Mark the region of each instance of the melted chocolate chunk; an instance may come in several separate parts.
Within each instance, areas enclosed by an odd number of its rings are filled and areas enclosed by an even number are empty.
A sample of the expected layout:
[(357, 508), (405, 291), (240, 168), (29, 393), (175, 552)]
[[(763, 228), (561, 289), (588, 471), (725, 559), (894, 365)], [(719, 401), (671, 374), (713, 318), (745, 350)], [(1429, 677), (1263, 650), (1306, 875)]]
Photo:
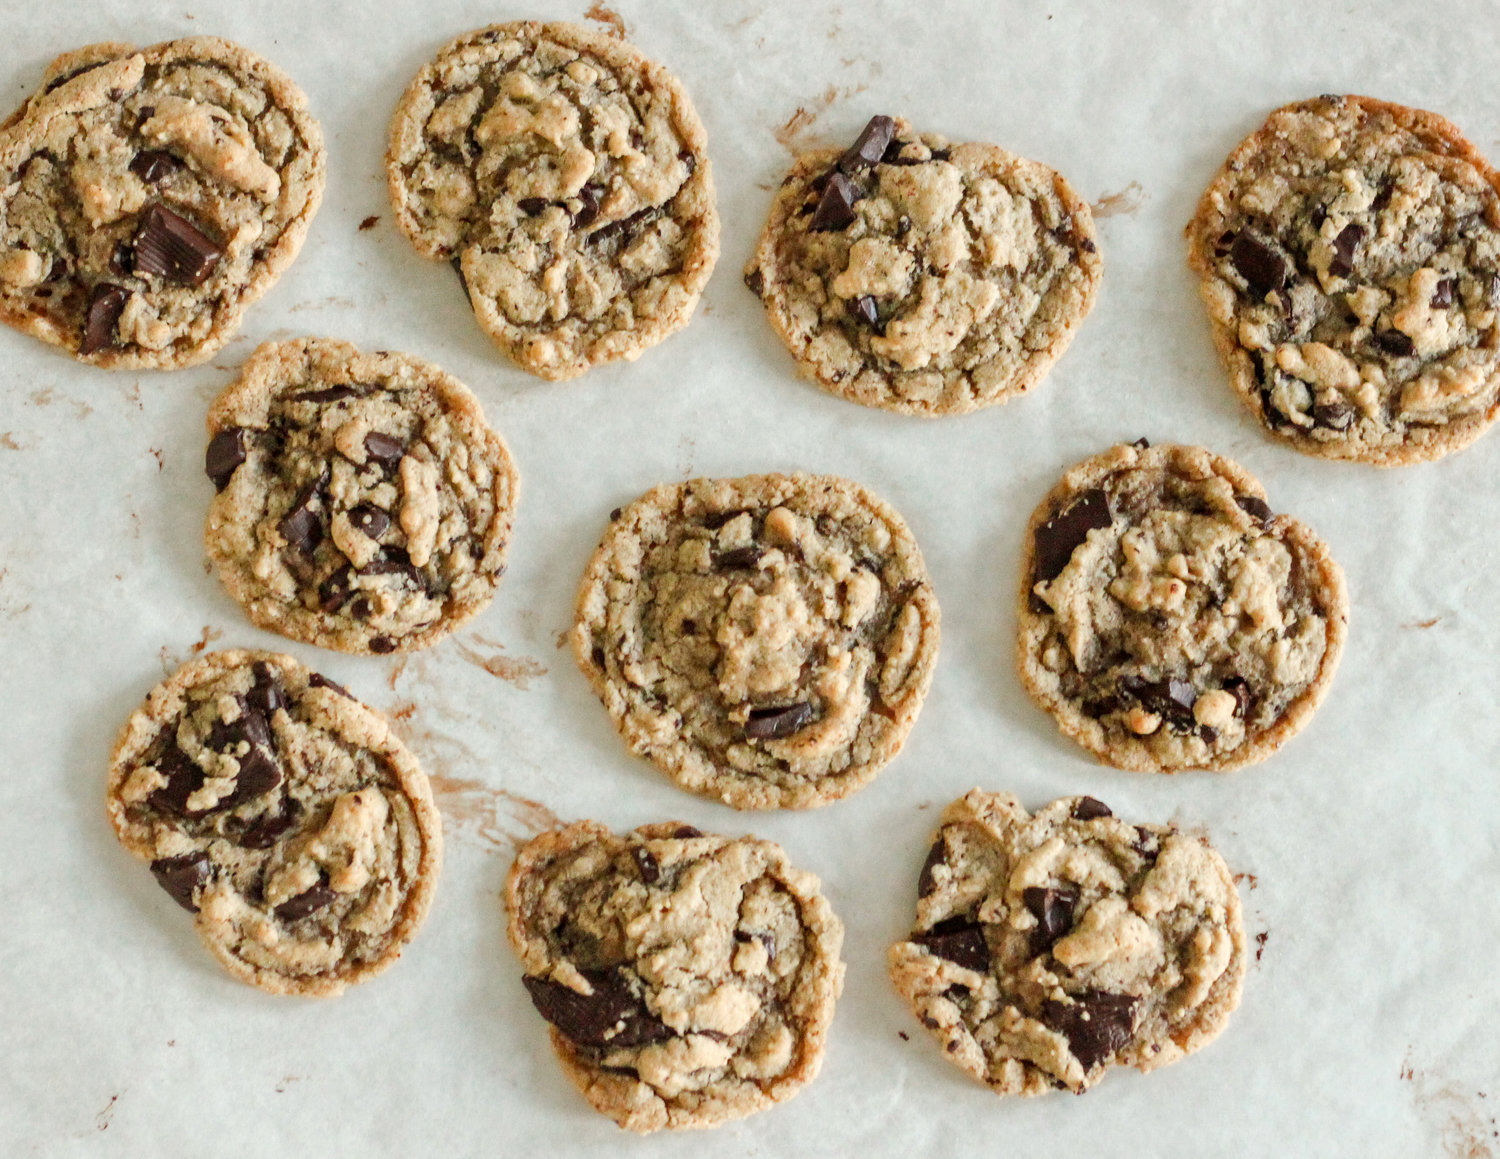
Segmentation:
[(638, 868), (642, 880), (646, 885), (654, 884), (660, 879), (661, 873), (659, 864), (653, 855), (643, 847), (636, 846), (631, 849), (631, 854)]
[(252, 668), (254, 682), (245, 699), (250, 708), (268, 718), (277, 710), (286, 708), (288, 704), (283, 687), (275, 673), (265, 661), (256, 661)]
[(154, 204), (147, 210), (133, 239), (135, 273), (161, 276), (172, 283), (188, 286), (202, 285), (210, 276), (223, 254), (221, 247), (189, 221), (162, 205)]
[(763, 548), (753, 545), (719, 553), (714, 560), (715, 567), (722, 570), (754, 569), (765, 553)]
[(584, 185), (576, 195), (582, 204), (579, 210), (573, 217), (573, 224), (575, 228), (585, 228), (598, 218), (600, 210), (599, 193), (603, 191), (599, 187), (592, 185)]
[(935, 871), (938, 866), (946, 864), (946, 843), (940, 836), (934, 843), (929, 851), (919, 876), (917, 889), (919, 899), (924, 898), (933, 892), (936, 887)]
[(1060, 888), (1028, 887), (1023, 890), (1023, 901), (1027, 908), (1037, 919), (1038, 924), (1031, 933), (1030, 952), (1034, 958), (1049, 951), (1054, 944), (1071, 930), (1075, 909), (1080, 896), (1077, 888), (1065, 887)]
[(395, 651), (398, 646), (396, 641), (388, 637), (382, 636), (375, 636), (370, 639), (369, 646), (371, 652), (378, 654), (388, 654)]
[(550, 203), (547, 199), (538, 197), (521, 198), (517, 204), (520, 209), (529, 216), (534, 216), (542, 212)]
[(212, 876), (210, 860), (206, 853), (198, 852), (171, 858), (159, 859), (152, 862), (150, 867), (159, 884), (177, 903), (190, 912), (197, 912), (199, 907), (194, 899), (195, 891), (209, 882)]
[(155, 184), (178, 172), (184, 167), (183, 162), (171, 153), (164, 150), (147, 150), (138, 154), (130, 163), (128, 170), (144, 183)]
[(1235, 697), (1236, 703), (1235, 716), (1244, 719), (1249, 709), (1252, 697), (1248, 682), (1242, 677), (1234, 676), (1223, 681), (1221, 688)]
[(1043, 1002), (1040, 1017), (1043, 1023), (1068, 1039), (1070, 1049), (1087, 1073), (1130, 1043), (1134, 1028), (1135, 1014), (1138, 1000), (1130, 996), (1094, 990), (1074, 995), (1074, 1002), (1067, 1003), (1051, 1000)]
[(563, 1035), (579, 1046), (595, 1048), (629, 1048), (651, 1044), (673, 1037), (673, 1032), (653, 1014), (631, 989), (628, 976), (620, 966), (604, 970), (579, 971), (592, 987), (592, 994), (584, 995), (558, 983), (530, 975), (522, 979), (538, 1012)]
[(792, 735), (812, 720), (814, 711), (810, 702), (800, 702), (789, 706), (752, 709), (745, 725), (745, 736), (751, 739), (781, 739)]
[(415, 590), (427, 592), (428, 588), (425, 576), (420, 569), (411, 563), (406, 552), (398, 547), (386, 547), (380, 557), (357, 571), (360, 576), (398, 575)]
[(289, 545), (310, 556), (324, 537), (321, 516), (311, 508), (311, 504), (318, 495), (326, 481), (322, 476), (302, 486), (290, 510), (278, 523), (278, 531)]
[(336, 614), (348, 600), (351, 593), (353, 570), (351, 565), (345, 564), (328, 576), (318, 587), (320, 609), (327, 614)]
[(248, 431), (237, 427), (224, 430), (215, 435), (208, 446), (205, 458), (205, 471), (220, 493), (227, 486), (235, 471), (248, 458)]
[(314, 687), (323, 687), (331, 690), (350, 699), (354, 699), (353, 695), (343, 686), (319, 673), (313, 673), (309, 678), (309, 686)]
[(1240, 508), (1253, 518), (1264, 524), (1274, 518), (1274, 513), (1264, 500), (1254, 496), (1246, 495), (1235, 495), (1235, 502)]
[(152, 762), (167, 780), (167, 784), (153, 791), (146, 800), (157, 809), (185, 818), (202, 816), (202, 811), (188, 809), (188, 799), (204, 784), (205, 774), (182, 750), (173, 739), (159, 758)]
[(349, 511), (350, 522), (355, 528), (371, 539), (378, 539), (390, 526), (390, 514), (371, 504), (365, 503), (356, 506)]
[(336, 900), (338, 893), (329, 887), (325, 876), (318, 884), (275, 907), (274, 913), (277, 919), (286, 923), (294, 923), (322, 910)]
[(470, 292), (467, 280), (462, 267), (462, 256), (455, 256), (450, 261), (450, 266), (454, 271), (465, 294), (466, 299), (472, 308), (472, 296)]
[(1132, 848), (1144, 859), (1150, 862), (1154, 862), (1159, 854), (1160, 842), (1157, 834), (1141, 826), (1135, 826), (1137, 838), (1132, 844)]
[(1319, 426), (1340, 431), (1346, 430), (1355, 422), (1356, 412), (1354, 407), (1341, 399), (1326, 403), (1320, 402), (1314, 404), (1311, 412), (1315, 423)]
[(118, 321), (130, 296), (125, 288), (109, 283), (99, 283), (92, 289), (87, 310), (79, 353), (86, 356), (115, 345)]
[(747, 943), (753, 941), (758, 941), (766, 951), (768, 961), (774, 962), (777, 955), (777, 944), (773, 934), (766, 931), (756, 931), (752, 932), (737, 929), (734, 934), (736, 941)]
[(1411, 356), (1415, 350), (1414, 342), (1408, 335), (1398, 330), (1387, 330), (1374, 333), (1374, 341), (1379, 348), (1387, 353), (1400, 357)]
[(278, 811), (265, 813), (257, 817), (244, 829), (239, 838), (239, 844), (248, 849), (259, 850), (270, 848), (295, 828), (303, 813), (303, 808), (295, 799), (288, 797), (283, 800)]
[(877, 329), (879, 321), (877, 306), (874, 298), (869, 295), (860, 295), (850, 301), (849, 305), (855, 315), (867, 325)]
[(1356, 223), (1349, 223), (1340, 232), (1332, 243), (1334, 252), (1329, 264), (1329, 273), (1336, 277), (1347, 278), (1353, 271), (1353, 256), (1359, 244), (1367, 234), (1366, 228)]
[(1148, 681), (1136, 676), (1126, 676), (1119, 681), (1122, 692), (1134, 699), (1145, 709), (1160, 716), (1166, 721), (1182, 729), (1192, 729), (1195, 725), (1192, 709), (1197, 697), (1196, 691), (1190, 683), (1173, 677), (1159, 681)]
[(300, 392), (291, 396), (291, 401), (311, 403), (321, 405), (331, 404), (353, 398), (362, 397), (368, 392), (364, 388), (347, 384), (341, 384), (322, 389)]
[(393, 437), (379, 432), (371, 432), (365, 437), (364, 446), (367, 456), (374, 461), (386, 465), (396, 465), (404, 455), (406, 450), (405, 444)]
[(1091, 796), (1082, 796), (1074, 804), (1071, 813), (1073, 820), (1086, 821), (1113, 816), (1112, 810), (1101, 801)]
[(928, 933), (912, 935), (911, 941), (926, 948), (936, 956), (978, 972), (987, 972), (990, 967), (990, 952), (982, 927), (967, 917), (956, 917), (939, 922)]
[(1250, 232), (1240, 232), (1230, 247), (1229, 256), (1231, 263), (1248, 284), (1251, 291), (1258, 298), (1264, 298), (1267, 294), (1284, 286), (1288, 277), (1288, 268), (1286, 260), (1281, 253), (1270, 244)]
[(1108, 497), (1102, 489), (1090, 489), (1063, 511), (1037, 528), (1034, 538), (1034, 582), (1045, 582), (1054, 579), (1064, 570), (1076, 549), (1083, 544), (1091, 530), (1109, 527), (1112, 521)]
[(821, 196), (809, 226), (810, 231), (843, 230), (855, 220), (853, 206), (859, 195), (858, 190), (846, 175), (836, 170), (829, 174), (823, 188)]
[(894, 120), (890, 116), (876, 115), (869, 120), (854, 143), (839, 159), (838, 168), (846, 173), (852, 173), (858, 169), (867, 168), (881, 161), (894, 136)]
[(1436, 285), (1429, 304), (1431, 309), (1447, 309), (1453, 304), (1455, 283), (1452, 277), (1440, 280)]
[(618, 236), (627, 236), (632, 234), (642, 225), (661, 215), (661, 209), (656, 206), (649, 206), (625, 218), (607, 223), (588, 235), (587, 242), (591, 245), (602, 243)]

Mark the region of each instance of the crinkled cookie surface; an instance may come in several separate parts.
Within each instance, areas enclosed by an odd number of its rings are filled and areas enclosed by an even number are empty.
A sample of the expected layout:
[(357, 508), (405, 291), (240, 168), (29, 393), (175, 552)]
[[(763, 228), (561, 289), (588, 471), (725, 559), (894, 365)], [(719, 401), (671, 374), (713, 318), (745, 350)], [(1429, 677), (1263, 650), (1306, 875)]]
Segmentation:
[(534, 1005), (551, 1026), (551, 1040), (566, 1072), (596, 1109), (632, 1131), (715, 1126), (785, 1100), (816, 1076), (845, 971), (839, 955), (844, 933), (812, 874), (794, 868), (778, 845), (751, 837), (728, 839), (675, 823), (648, 825), (618, 837), (596, 822), (585, 821), (543, 834), (521, 850), (507, 880), (508, 934), (526, 972), (523, 980)]
[(1500, 411), (1500, 177), (1453, 125), (1438, 115), (1357, 96), (1326, 96), (1280, 108), (1233, 152), (1205, 193), (1188, 231), (1190, 265), (1199, 274), (1215, 340), (1236, 391), (1273, 434), (1308, 454), (1389, 466), (1438, 458), (1477, 439)]
[(502, 574), (518, 491), (517, 475), (504, 441), (486, 425), (479, 403), (461, 383), (436, 367), (412, 356), (389, 352), (363, 354), (347, 343), (322, 338), (263, 344), (210, 409), (206, 471), (219, 490), (211, 504), (206, 529), (207, 549), (227, 589), (258, 625), (302, 641), (353, 653), (409, 651), (428, 646), (487, 607)]
[(194, 37), (139, 49), (111, 42), (68, 53), (50, 65), (43, 85), (0, 130), (0, 319), (100, 367), (171, 369), (205, 360), (235, 334), (245, 309), (268, 290), (296, 256), (322, 195), (325, 161), (321, 133), (300, 90), (273, 65), (241, 47), (210, 37)]
[(1030, 815), (1012, 795), (975, 790), (948, 806), (919, 880), (916, 925), (909, 939), (892, 946), (888, 962), (893, 982), (954, 1063), (1001, 1094), (1037, 1095), (1056, 1088), (1080, 1093), (1099, 1081), (1111, 1066), (1131, 1066), (1145, 1072), (1178, 1060), (1216, 1038), (1241, 999), (1246, 949), (1238, 892), (1221, 858), (1204, 840), (1161, 825), (1130, 825), (1092, 797), (1063, 798)]
[(1063, 352), (1092, 304), (1103, 272), (1089, 207), (1057, 172), (988, 144), (951, 144), (935, 134), (918, 134), (903, 119), (876, 116), (847, 151), (823, 150), (803, 155), (785, 178), (744, 276), (805, 376), (835, 394), (869, 406), (928, 416), (959, 413), (1008, 400), (1033, 387)]
[(430, 904), (441, 862), (441, 825), (424, 773), (381, 715), (353, 699), (347, 691), (282, 654), (226, 650), (192, 661), (156, 688), (123, 728), (111, 757), (106, 807), (118, 836), (129, 851), (148, 862), (161, 888), (194, 916), (199, 935), (216, 958), (236, 978), (273, 992), (329, 996), (388, 967), (416, 933)]
[(399, 226), (421, 254), (454, 263), (480, 326), (519, 366), (546, 379), (568, 379), (611, 359), (633, 359), (687, 323), (717, 258), (719, 228), (704, 129), (683, 88), (670, 74), (618, 39), (571, 24), (520, 22), (477, 30), (451, 41), (414, 79), (393, 116), (387, 160), (389, 187)]
[(917, 544), (900, 516), (862, 486), (833, 476), (765, 475), (663, 485), (616, 514), (580, 584), (572, 642), (575, 656), (631, 750), (652, 760), (682, 786), (741, 808), (814, 807), (841, 798), (866, 784), (897, 752), (915, 721), (933, 674), (940, 638), (938, 605)]
[(1287, 515), (1273, 515), (1258, 482), (1236, 464), (1195, 447), (1117, 446), (1073, 468), (1034, 512), (1027, 530), (1019, 606), (1018, 668), (1023, 683), (1063, 730), (1107, 764), (1140, 771), (1173, 772), (1186, 768), (1234, 769), (1266, 758), (1308, 721), (1333, 680), (1346, 632), (1348, 603), (1341, 571), (1312, 531)]

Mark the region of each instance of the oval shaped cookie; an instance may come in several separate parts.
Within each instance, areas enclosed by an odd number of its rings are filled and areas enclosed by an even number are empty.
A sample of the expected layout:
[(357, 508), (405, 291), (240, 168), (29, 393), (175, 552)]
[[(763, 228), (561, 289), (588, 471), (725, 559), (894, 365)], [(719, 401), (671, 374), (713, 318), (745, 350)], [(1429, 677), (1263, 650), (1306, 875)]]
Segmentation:
[(800, 156), (776, 195), (766, 227), (744, 275), (805, 376), (829, 392), (868, 406), (927, 416), (962, 413), (1009, 400), (1036, 385), (1066, 348), (1095, 299), (1102, 272), (1090, 208), (1057, 172), (988, 144), (951, 144), (936, 134), (917, 134), (904, 119), (876, 116), (848, 150), (818, 150)]
[(567, 379), (614, 358), (631, 360), (687, 323), (717, 258), (719, 227), (704, 128), (679, 81), (623, 41), (572, 24), (520, 22), (482, 28), (448, 42), (411, 83), (393, 115), (387, 159), (388, 182), (398, 225), (422, 256), (453, 262), (481, 328), (520, 367), (546, 379)]
[(428, 362), (400, 353), (363, 354), (350, 344), (327, 338), (262, 344), (209, 410), (206, 471), (219, 490), (210, 506), (205, 535), (208, 551), (225, 586), (257, 625), (298, 640), (351, 653), (412, 651), (432, 644), (488, 606), (500, 579), (517, 497), (518, 477), (502, 438), (486, 425), (479, 402), (460, 382)]
[(147, 862), (161, 887), (190, 913), (206, 946), (233, 976), (268, 991), (328, 997), (394, 963), (426, 916), (442, 861), (441, 823), (423, 772), (383, 716), (354, 699), (346, 690), (283, 654), (232, 650), (203, 655), (157, 686), (123, 728), (110, 758), (107, 809), (117, 836), (129, 851)]
[(865, 488), (838, 477), (796, 474), (698, 480), (658, 487), (615, 515), (582, 580), (571, 638), (575, 657), (631, 750), (651, 760), (681, 786), (741, 808), (808, 808), (830, 803), (862, 787), (898, 752), (917, 717), (935, 666), (940, 636), (938, 605), (917, 545), (900, 516)]
[(762, 1110), (791, 1096), (817, 1075), (844, 974), (840, 953), (844, 931), (812, 874), (793, 868), (782, 848), (762, 839), (712, 836), (680, 823), (650, 824), (618, 837), (597, 822), (584, 821), (540, 835), (520, 851), (507, 879), (508, 935), (525, 971), (523, 981), (537, 1011), (550, 1023), (552, 1044), (568, 1076), (597, 1110), (633, 1132), (709, 1127)]
[(1273, 515), (1259, 483), (1238, 465), (1197, 447), (1115, 446), (1071, 469), (1034, 512), (1026, 534), (1019, 605), (1018, 669), (1024, 685), (1067, 733), (1105, 763), (1124, 769), (1168, 773), (1187, 768), (1228, 770), (1264, 760), (1308, 721), (1332, 682), (1347, 629), (1348, 603), (1341, 571), (1314, 532), (1287, 515)]
[(918, 882), (916, 921), (909, 938), (892, 946), (887, 960), (894, 985), (955, 1064), (999, 1094), (1032, 1096), (1060, 1089), (1082, 1094), (1114, 1066), (1132, 1066), (1144, 1073), (1179, 1060), (1217, 1038), (1240, 1001), (1246, 966), (1246, 943), (1237, 888), (1222, 859), (1205, 840), (1163, 825), (1126, 823), (1093, 797), (1061, 798), (1030, 815), (1013, 795), (974, 790), (947, 807)]
[(326, 160), (320, 131), (296, 85), (273, 65), (245, 49), (213, 37), (193, 37), (139, 49), (115, 42), (66, 53), (49, 67), (43, 86), (0, 130), (0, 320), (102, 367), (171, 369), (204, 361), (236, 333), (245, 309), (267, 291), (296, 256), (321, 198)]
[(1190, 265), (1199, 275), (1215, 341), (1235, 390), (1271, 433), (1307, 454), (1390, 466), (1438, 458), (1477, 439), (1500, 412), (1500, 176), (1450, 122), (1434, 114), (1359, 96), (1325, 96), (1280, 108), (1233, 152), (1205, 192), (1187, 229)]

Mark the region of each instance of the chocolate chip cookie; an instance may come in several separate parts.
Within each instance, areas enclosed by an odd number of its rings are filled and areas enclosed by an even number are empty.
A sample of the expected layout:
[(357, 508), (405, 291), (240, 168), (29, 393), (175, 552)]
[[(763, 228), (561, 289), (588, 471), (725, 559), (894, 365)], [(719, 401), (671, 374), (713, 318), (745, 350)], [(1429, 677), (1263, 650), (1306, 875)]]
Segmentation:
[(1148, 447), (1142, 443), (1105, 452), (1072, 468), (1032, 515), (1026, 536), (1019, 607), (1018, 667), (1022, 682), (1062, 729), (1105, 763), (1124, 769), (1170, 773), (1186, 768), (1228, 770), (1263, 760), (1308, 722), (1334, 676), (1347, 628), (1348, 603), (1341, 571), (1317, 536), (1290, 516), (1273, 514), (1259, 483), (1238, 465), (1196, 447)]
[(1247, 948), (1236, 887), (1220, 856), (1202, 839), (1163, 825), (1130, 825), (1092, 797), (1061, 798), (1030, 816), (1013, 795), (974, 790), (948, 806), (919, 880), (916, 925), (908, 939), (892, 946), (888, 962), (893, 982), (954, 1063), (1002, 1095), (1038, 1095), (1055, 1088), (1082, 1094), (1115, 1065), (1147, 1071), (1179, 1060), (1215, 1039), (1240, 1001)]
[(819, 150), (801, 156), (784, 180), (745, 276), (804, 375), (832, 393), (869, 406), (927, 416), (961, 413), (1008, 400), (1035, 386), (1064, 351), (1093, 302), (1102, 273), (1090, 208), (1057, 172), (988, 144), (951, 144), (936, 134), (918, 134), (901, 118), (875, 116), (848, 150)]
[(498, 584), (513, 520), (519, 480), (505, 444), (486, 424), (478, 400), (452, 376), (413, 356), (389, 352), (362, 354), (348, 343), (325, 339), (302, 339), (261, 345), (209, 411), (206, 472), (217, 488), (206, 526), (206, 546), (225, 586), (256, 624), (300, 641), (354, 653), (387, 653), (425, 648), (487, 607)]
[(623, 41), (569, 23), (516, 22), (473, 31), (450, 42), (420, 71), (397, 106), (390, 132), (386, 169), (398, 225), (423, 256), (452, 262), (483, 331), (522, 368), (549, 380), (572, 378), (605, 361), (634, 358), (686, 324), (717, 259), (719, 228), (704, 129), (680, 82)]
[(839, 956), (844, 932), (813, 875), (792, 867), (781, 847), (752, 837), (729, 839), (675, 823), (648, 825), (618, 837), (596, 822), (584, 821), (540, 835), (521, 850), (507, 880), (508, 933), (525, 971), (523, 982), (537, 1010), (551, 1026), (551, 1041), (567, 1074), (596, 1109), (631, 1131), (711, 1127), (767, 1108), (789, 1097), (816, 1076), (845, 970)]
[(149, 863), (158, 884), (191, 914), (206, 946), (234, 977), (274, 993), (328, 996), (387, 968), (420, 928), (436, 885), (441, 859), (441, 827), (426, 777), (385, 719), (333, 682), (306, 669), (290, 656), (248, 651), (222, 651), (192, 661), (155, 689), (124, 726), (111, 756), (106, 807), (118, 837), (129, 851)]
[(267, 291), (296, 256), (322, 195), (325, 161), (321, 133), (300, 90), (278, 69), (247, 50), (217, 38), (193, 37), (139, 49), (118, 42), (94, 45), (63, 55), (48, 68), (42, 87), (0, 129), (0, 320), (102, 367), (172, 369), (206, 360), (235, 333), (245, 309)]
[(571, 639), (575, 657), (631, 750), (653, 761), (681, 786), (743, 809), (816, 807), (862, 788), (899, 750), (919, 711), (935, 666), (940, 636), (938, 606), (919, 550), (904, 522), (890, 507), (860, 485), (835, 477), (797, 474), (697, 480), (659, 487), (616, 513), (582, 580)]
[(1334, 95), (1285, 106), (1235, 149), (1205, 193), (1187, 230), (1190, 266), (1199, 274), (1215, 340), (1236, 391), (1271, 432), (1304, 453), (1389, 466), (1438, 458), (1477, 439), (1500, 411), (1500, 176), (1450, 122), (1440, 116), (1363, 97)]

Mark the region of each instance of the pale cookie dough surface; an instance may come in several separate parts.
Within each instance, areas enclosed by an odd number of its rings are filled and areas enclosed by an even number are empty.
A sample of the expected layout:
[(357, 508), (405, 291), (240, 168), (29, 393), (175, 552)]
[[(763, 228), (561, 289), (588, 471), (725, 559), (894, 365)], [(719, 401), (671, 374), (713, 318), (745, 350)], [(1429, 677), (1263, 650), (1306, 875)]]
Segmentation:
[(896, 755), (915, 721), (934, 672), (940, 637), (938, 605), (917, 544), (900, 516), (865, 488), (841, 478), (795, 474), (700, 480), (658, 487), (615, 515), (580, 584), (572, 641), (575, 657), (631, 750), (651, 760), (682, 786), (741, 808), (802, 808), (823, 805), (859, 789)]
[(508, 933), (525, 971), (523, 981), (537, 1009), (551, 1026), (551, 1041), (567, 1073), (596, 1109), (632, 1131), (709, 1127), (762, 1110), (791, 1096), (817, 1075), (845, 969), (840, 959), (843, 930), (812, 874), (793, 868), (780, 846), (751, 837), (730, 839), (674, 823), (648, 825), (618, 837), (597, 822), (585, 821), (540, 835), (521, 850), (507, 880)]
[(111, 755), (107, 799), (109, 818), (126, 849), (147, 862), (165, 892), (192, 914), (205, 945), (234, 977), (275, 993), (330, 996), (387, 968), (416, 933), (430, 904), (441, 863), (441, 824), (424, 774), (384, 717), (284, 654), (224, 650), (191, 662), (154, 689), (125, 725)]
[(1090, 208), (1057, 172), (988, 144), (951, 144), (936, 134), (917, 134), (904, 119), (876, 117), (849, 151), (819, 150), (800, 157), (781, 185), (757, 249), (746, 266), (745, 281), (764, 301), (771, 324), (787, 345), (803, 374), (828, 391), (865, 405), (926, 416), (960, 413), (1012, 399), (1034, 386), (1066, 348), (1096, 295), (1102, 272)]
[(409, 651), (428, 646), (487, 607), (500, 580), (517, 497), (518, 477), (503, 440), (486, 425), (478, 400), (452, 376), (413, 356), (388, 352), (363, 354), (347, 343), (325, 339), (300, 339), (262, 345), (209, 411), (206, 472), (218, 488), (207, 519), (206, 546), (225, 586), (258, 625), (304, 642), (354, 653)]
[(0, 128), (0, 319), (98, 366), (170, 369), (206, 360), (236, 332), (245, 309), (268, 290), (296, 256), (321, 198), (326, 160), (320, 131), (300, 90), (280, 70), (247, 50), (214, 37), (194, 37), (138, 49), (120, 42), (92, 45), (61, 56), (47, 70), (42, 87)]
[(1438, 458), (1477, 439), (1500, 408), (1500, 177), (1449, 121), (1433, 114), (1356, 96), (1324, 96), (1279, 109), (1230, 156), (1205, 193), (1187, 230), (1190, 265), (1199, 275), (1215, 339), (1235, 389), (1271, 432), (1305, 453), (1388, 466)]
[(1317, 536), (1290, 516), (1272, 514), (1260, 484), (1238, 465), (1195, 447), (1135, 445), (1114, 448), (1071, 469), (1035, 511), (1027, 528), (1019, 605), (1018, 669), (1025, 686), (1062, 729), (1104, 762), (1125, 769), (1170, 773), (1186, 768), (1228, 770), (1263, 760), (1308, 722), (1332, 682), (1344, 641), (1349, 607), (1341, 571)]
[(915, 929), (889, 951), (889, 970), (896, 986), (954, 1063), (1002, 1095), (1038, 1095), (1057, 1088), (1081, 1094), (1115, 1065), (1147, 1071), (1179, 1060), (1216, 1038), (1239, 1003), (1246, 964), (1246, 944), (1237, 889), (1220, 856), (1202, 839), (1159, 825), (1131, 825), (1091, 797), (1062, 798), (1029, 815), (1013, 795), (975, 790), (948, 806), (920, 877)]
[(481, 328), (518, 366), (547, 379), (567, 379), (614, 358), (630, 360), (687, 324), (719, 253), (719, 224), (703, 126), (680, 82), (623, 41), (575, 25), (520, 22), (481, 29), (452, 40), (418, 74), (398, 104), (391, 126), (386, 170), (398, 225), (422, 255), (454, 263)]

